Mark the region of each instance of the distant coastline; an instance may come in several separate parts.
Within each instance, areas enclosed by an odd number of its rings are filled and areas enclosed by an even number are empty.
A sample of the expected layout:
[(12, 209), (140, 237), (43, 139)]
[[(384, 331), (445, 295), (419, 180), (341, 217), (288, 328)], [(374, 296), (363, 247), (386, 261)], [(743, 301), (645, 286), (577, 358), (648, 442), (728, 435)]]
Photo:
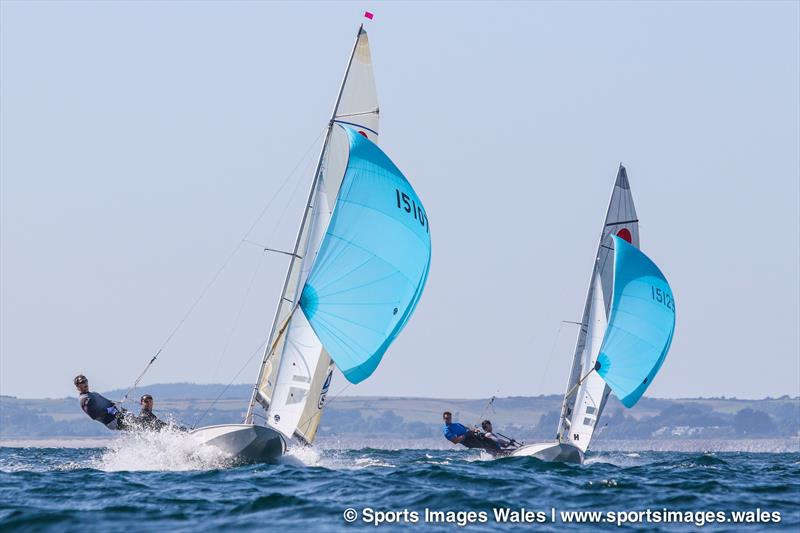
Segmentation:
[[(597, 451), (693, 451), (800, 452), (800, 396), (746, 400), (730, 398), (695, 398), (673, 399), (643, 398), (634, 409), (625, 410), (613, 395), (609, 401), (592, 448)], [(456, 419), (468, 425), (479, 423), (483, 418), (491, 418), (498, 428), (520, 440), (546, 440), (554, 438), (561, 402), (561, 395), (498, 398), (490, 405), (487, 399), (448, 399), (401, 397), (338, 397), (330, 401), (319, 430), (319, 444), (323, 447), (337, 447), (337, 443), (346, 443), (347, 447), (438, 449), (450, 446), (440, 435), (440, 412), (445, 409), (453, 411)], [(103, 447), (112, 436), (106, 429), (83, 414), (75, 397), (58, 399), (22, 399), (0, 395), (0, 446), (77, 447)], [(226, 388), (222, 385), (155, 384), (140, 389), (156, 396), (156, 413), (191, 426), (239, 421), (243, 418), (252, 385), (236, 385), (229, 387), (217, 402), (213, 402)], [(104, 392), (109, 398), (119, 398), (125, 391)]]

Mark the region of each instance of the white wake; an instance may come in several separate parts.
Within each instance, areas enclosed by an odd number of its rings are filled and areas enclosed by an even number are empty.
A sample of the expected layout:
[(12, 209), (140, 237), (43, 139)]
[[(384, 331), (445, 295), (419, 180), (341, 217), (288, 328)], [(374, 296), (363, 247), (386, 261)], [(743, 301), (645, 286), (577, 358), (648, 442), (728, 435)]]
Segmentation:
[(111, 442), (101, 456), (93, 461), (92, 468), (108, 472), (127, 471), (181, 471), (223, 468), (230, 466), (230, 457), (219, 449), (199, 443), (190, 434), (172, 429), (166, 429), (159, 432), (144, 431), (134, 432), (123, 432)]

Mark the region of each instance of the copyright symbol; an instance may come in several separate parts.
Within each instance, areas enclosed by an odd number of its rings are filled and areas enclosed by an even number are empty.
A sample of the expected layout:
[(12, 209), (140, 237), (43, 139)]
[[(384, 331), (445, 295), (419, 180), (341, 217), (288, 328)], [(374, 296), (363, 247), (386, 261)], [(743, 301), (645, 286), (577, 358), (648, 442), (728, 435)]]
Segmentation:
[(358, 512), (353, 508), (346, 508), (343, 513), (343, 517), (346, 522), (351, 523), (355, 522), (358, 518)]

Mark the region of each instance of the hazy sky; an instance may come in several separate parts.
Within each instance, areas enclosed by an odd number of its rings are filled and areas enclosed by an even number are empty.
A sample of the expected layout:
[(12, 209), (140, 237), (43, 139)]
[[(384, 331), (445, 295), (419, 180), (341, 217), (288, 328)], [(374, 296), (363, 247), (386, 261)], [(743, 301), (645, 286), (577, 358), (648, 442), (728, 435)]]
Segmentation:
[[(28, 397), (73, 395), (72, 377), (81, 371), (101, 391), (130, 384), (268, 203), (249, 239), (277, 248), (291, 248), (318, 147), (364, 8), (376, 13), (368, 24), (381, 110), (381, 144), (414, 185), (429, 215), (434, 250), (430, 278), (416, 313), (371, 379), (344, 393), (462, 397), (563, 393), (577, 330), (561, 320), (580, 320), (597, 241), (619, 161), (627, 166), (640, 223), (642, 249), (660, 265), (674, 288), (678, 321), (672, 349), (648, 395), (662, 397), (711, 396), (761, 397), (800, 393), (800, 10), (798, 2), (618, 3), (196, 3), (2, 2), (0, 101), (1, 238), (0, 393)], [(287, 258), (244, 244), (163, 353), (143, 382), (229, 382), (265, 337), (283, 280)], [(260, 352), (236, 379), (240, 384), (255, 381)], [(345, 388), (340, 375), (334, 394)]]

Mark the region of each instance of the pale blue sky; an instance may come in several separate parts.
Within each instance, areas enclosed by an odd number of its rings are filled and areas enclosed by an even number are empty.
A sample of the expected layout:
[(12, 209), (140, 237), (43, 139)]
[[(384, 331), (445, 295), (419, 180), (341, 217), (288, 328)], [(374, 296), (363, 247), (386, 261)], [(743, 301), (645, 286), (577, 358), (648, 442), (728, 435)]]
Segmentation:
[[(664, 397), (800, 395), (800, 151), (800, 10), (797, 2), (619, 3), (195, 3), (1, 2), (0, 98), (0, 393), (28, 397), (73, 395), (72, 376), (81, 371), (101, 390), (129, 385), (274, 194), (279, 193), (250, 238), (278, 248), (292, 245), (317, 146), (305, 154), (324, 127), (364, 8), (377, 15), (368, 23), (381, 111), (381, 143), (423, 198), (432, 226), (433, 258), (429, 282), (415, 315), (371, 379), (345, 393), (461, 397), (563, 393), (576, 331), (561, 320), (579, 320), (596, 244), (618, 163), (626, 164), (640, 220), (642, 247), (666, 272), (677, 299), (678, 325), (671, 353), (648, 395)], [(264, 337), (282, 281), (286, 258), (244, 246), (145, 378), (145, 383), (177, 381), (228, 382)], [(257, 372), (257, 355), (236, 382), (252, 382)], [(301, 169), (280, 189), (298, 161)]]

